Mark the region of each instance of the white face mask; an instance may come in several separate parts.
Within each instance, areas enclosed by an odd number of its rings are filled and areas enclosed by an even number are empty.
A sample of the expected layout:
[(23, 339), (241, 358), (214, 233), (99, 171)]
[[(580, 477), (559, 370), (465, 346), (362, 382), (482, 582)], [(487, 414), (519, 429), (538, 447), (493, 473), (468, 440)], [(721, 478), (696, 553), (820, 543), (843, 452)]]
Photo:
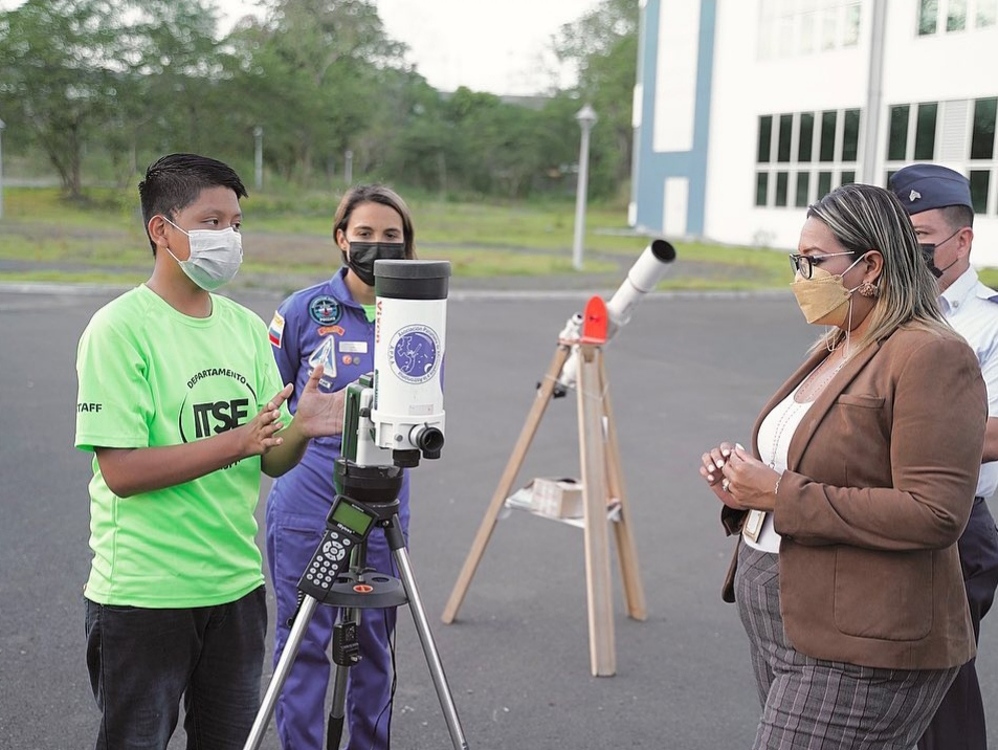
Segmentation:
[(189, 240), (190, 255), (187, 260), (181, 261), (167, 248), (171, 255), (189, 278), (205, 291), (214, 291), (234, 278), (242, 262), (241, 235), (231, 227), (220, 230), (185, 230), (164, 216), (165, 220), (187, 236)]

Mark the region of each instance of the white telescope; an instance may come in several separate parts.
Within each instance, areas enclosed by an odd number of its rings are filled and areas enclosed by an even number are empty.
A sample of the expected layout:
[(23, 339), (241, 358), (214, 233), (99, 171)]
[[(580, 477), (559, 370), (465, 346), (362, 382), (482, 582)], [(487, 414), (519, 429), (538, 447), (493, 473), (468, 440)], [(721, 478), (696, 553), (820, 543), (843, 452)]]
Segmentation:
[(373, 440), (379, 449), (390, 450), (397, 466), (416, 466), (420, 458), (437, 459), (444, 442), (444, 421), (442, 373), (445, 350), (446, 308), (450, 263), (446, 261), (376, 260), (375, 267), (376, 311), (374, 361), (374, 394), (369, 416), (374, 428)]
[[(608, 324), (607, 335), (607, 343), (630, 321), (635, 307), (646, 294), (654, 289), (663, 277), (676, 257), (676, 250), (667, 240), (657, 239), (646, 247), (629, 271), (624, 281), (607, 303)], [(575, 387), (578, 367), (578, 350), (576, 345), (563, 367), (556, 386), (555, 395), (564, 395), (565, 389)], [(578, 337), (582, 320), (581, 315), (576, 314), (568, 322), (560, 337), (565, 339)]]

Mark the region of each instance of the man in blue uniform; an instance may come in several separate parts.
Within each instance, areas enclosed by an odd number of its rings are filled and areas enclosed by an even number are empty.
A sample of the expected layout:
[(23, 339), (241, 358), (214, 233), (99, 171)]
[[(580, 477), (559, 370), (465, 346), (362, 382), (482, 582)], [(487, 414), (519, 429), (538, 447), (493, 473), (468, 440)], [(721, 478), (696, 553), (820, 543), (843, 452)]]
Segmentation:
[[(889, 185), (908, 212), (940, 291), (940, 307), (945, 317), (977, 353), (988, 392), (989, 414), (981, 469), (972, 513), (958, 546), (975, 633), (979, 638), (980, 622), (992, 604), (998, 584), (998, 531), (986, 501), (998, 487), (998, 292), (983, 285), (970, 262), (974, 213), (968, 179), (949, 168), (933, 164), (914, 164), (896, 172)], [(984, 708), (974, 659), (962, 668), (918, 746), (920, 750), (987, 750)]]

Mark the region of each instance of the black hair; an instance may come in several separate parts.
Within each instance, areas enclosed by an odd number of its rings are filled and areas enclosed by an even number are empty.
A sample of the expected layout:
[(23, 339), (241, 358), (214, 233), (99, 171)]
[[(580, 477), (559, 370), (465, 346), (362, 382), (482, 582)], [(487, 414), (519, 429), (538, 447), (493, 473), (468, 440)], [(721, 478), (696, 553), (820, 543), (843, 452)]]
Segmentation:
[[(147, 168), (144, 180), (138, 185), (143, 221), (148, 235), (148, 224), (152, 217), (159, 214), (174, 218), (179, 211), (196, 201), (204, 189), (215, 187), (231, 188), (238, 198), (248, 198), (248, 192), (236, 172), (223, 162), (208, 157), (186, 153), (176, 153), (163, 156)], [(156, 246), (150, 237), (150, 242), (155, 256)]]

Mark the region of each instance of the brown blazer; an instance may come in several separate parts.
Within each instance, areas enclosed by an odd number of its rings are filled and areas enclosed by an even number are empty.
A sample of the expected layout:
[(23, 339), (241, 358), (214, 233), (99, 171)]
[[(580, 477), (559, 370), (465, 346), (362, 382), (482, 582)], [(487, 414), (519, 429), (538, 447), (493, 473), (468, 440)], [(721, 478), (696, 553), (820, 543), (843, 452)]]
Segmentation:
[[(987, 416), (987, 395), (975, 354), (961, 338), (922, 330), (901, 330), (857, 353), (812, 404), (793, 437), (775, 505), (774, 524), (780, 535), (780, 606), (786, 634), (796, 649), (812, 657), (882, 668), (918, 669), (943, 668), (963, 664), (976, 654), (956, 543), (968, 520), (976, 488)], [(772, 397), (757, 419), (752, 434), (756, 457), (760, 422), (827, 355), (824, 350), (812, 354)], [(725, 508), (721, 517), (729, 533), (737, 533), (745, 514)], [(724, 599), (733, 602), (733, 563), (725, 586)]]

